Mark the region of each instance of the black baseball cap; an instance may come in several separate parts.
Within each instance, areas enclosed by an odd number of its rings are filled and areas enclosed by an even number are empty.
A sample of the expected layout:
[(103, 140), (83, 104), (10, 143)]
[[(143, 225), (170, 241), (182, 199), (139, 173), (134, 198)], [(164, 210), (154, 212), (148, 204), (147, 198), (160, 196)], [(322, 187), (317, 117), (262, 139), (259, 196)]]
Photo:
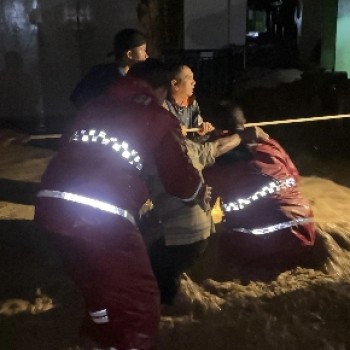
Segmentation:
[(136, 29), (131, 28), (127, 28), (118, 32), (114, 37), (114, 49), (106, 55), (109, 56), (113, 55), (118, 55), (126, 51), (131, 49), (142, 45), (146, 43), (146, 37), (143, 33)]

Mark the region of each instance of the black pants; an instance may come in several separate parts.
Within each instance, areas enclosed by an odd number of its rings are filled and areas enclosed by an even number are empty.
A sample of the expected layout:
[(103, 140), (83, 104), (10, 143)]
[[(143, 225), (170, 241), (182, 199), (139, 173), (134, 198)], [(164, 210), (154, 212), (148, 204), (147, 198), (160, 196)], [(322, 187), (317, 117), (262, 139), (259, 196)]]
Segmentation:
[(188, 245), (184, 245), (166, 246), (165, 243), (164, 238), (160, 238), (151, 245), (150, 250), (150, 256), (151, 264), (161, 292), (161, 303), (164, 304), (171, 305), (172, 304), (180, 286), (180, 282), (181, 274), (193, 266), (196, 261), (202, 256), (205, 251), (208, 244), (207, 239), (202, 240)]

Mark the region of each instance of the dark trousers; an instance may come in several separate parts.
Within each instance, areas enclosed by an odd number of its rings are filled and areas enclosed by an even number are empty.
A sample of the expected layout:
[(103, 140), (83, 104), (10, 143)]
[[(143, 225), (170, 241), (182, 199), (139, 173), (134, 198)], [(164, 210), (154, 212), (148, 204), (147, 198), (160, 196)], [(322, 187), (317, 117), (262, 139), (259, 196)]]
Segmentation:
[(150, 248), (150, 258), (153, 271), (158, 283), (161, 294), (161, 303), (164, 304), (171, 305), (172, 304), (180, 286), (180, 282), (181, 274), (193, 266), (196, 261), (202, 256), (205, 251), (208, 244), (207, 239), (202, 240), (191, 244), (185, 245), (166, 246), (165, 243), (164, 238), (160, 238), (153, 243)]
[(114, 226), (111, 231), (80, 226), (72, 230), (71, 235), (52, 234), (52, 239), (60, 252), (70, 275), (81, 291), (85, 301), (87, 311), (92, 312), (106, 310), (109, 319), (104, 323), (94, 323), (90, 317), (86, 318), (81, 332), (104, 347), (114, 346), (119, 350), (136, 349), (151, 350), (155, 348), (160, 315), (160, 302), (158, 286), (152, 271), (146, 248), (140, 234), (136, 228), (126, 220), (118, 217)]

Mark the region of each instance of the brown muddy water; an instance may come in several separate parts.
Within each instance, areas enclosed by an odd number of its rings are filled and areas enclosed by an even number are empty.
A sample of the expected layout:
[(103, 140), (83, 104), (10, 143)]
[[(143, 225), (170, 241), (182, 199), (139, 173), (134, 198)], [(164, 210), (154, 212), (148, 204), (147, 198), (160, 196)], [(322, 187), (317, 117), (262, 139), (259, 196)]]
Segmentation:
[[(159, 350), (184, 349), (200, 350), (213, 349), (329, 349), (341, 350), (350, 348), (350, 161), (345, 155), (320, 156), (316, 153), (296, 153), (293, 158), (302, 174), (300, 190), (311, 202), (317, 223), (318, 240), (307, 264), (285, 271), (272, 271), (241, 269), (234, 271), (223, 271), (216, 262), (215, 235), (211, 238), (209, 250), (193, 269), (183, 278), (180, 301), (176, 307), (162, 315), (159, 334)], [(13, 145), (0, 150), (0, 349), (12, 350), (74, 350), (82, 349), (78, 333), (84, 310), (82, 298), (64, 270), (59, 256), (45, 235), (33, 225), (33, 200), (39, 179), (54, 151), (30, 146)]]

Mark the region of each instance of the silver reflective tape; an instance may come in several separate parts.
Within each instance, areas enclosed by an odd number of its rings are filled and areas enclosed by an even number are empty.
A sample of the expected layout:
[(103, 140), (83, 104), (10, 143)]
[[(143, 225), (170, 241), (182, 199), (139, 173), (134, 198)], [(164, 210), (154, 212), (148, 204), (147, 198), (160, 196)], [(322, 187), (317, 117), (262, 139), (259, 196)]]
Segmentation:
[(242, 228), (231, 228), (231, 231), (236, 231), (250, 234), (259, 235), (264, 235), (266, 234), (275, 232), (283, 229), (311, 222), (313, 222), (313, 218), (299, 218), (293, 220), (276, 224), (261, 228), (250, 229)]
[(118, 215), (123, 217), (135, 225), (135, 221), (133, 216), (126, 210), (114, 205), (94, 199), (76, 194), (72, 193), (52, 190), (42, 190), (38, 192), (37, 197), (45, 197), (62, 199), (80, 204), (82, 204), (104, 211), (113, 214)]
[(97, 324), (104, 324), (109, 322), (109, 318), (108, 316), (105, 316), (101, 317), (91, 317), (92, 321)]
[(89, 311), (89, 314), (93, 322), (97, 324), (102, 324), (107, 323), (109, 322), (109, 318), (107, 313), (107, 309), (103, 309), (101, 310), (93, 311)]
[(269, 194), (277, 193), (281, 188), (296, 187), (296, 183), (295, 178), (291, 177), (284, 180), (280, 181), (275, 180), (270, 182), (269, 184), (264, 186), (259, 190), (247, 198), (240, 198), (235, 201), (223, 204), (223, 208), (226, 212), (242, 210), (247, 206), (253, 202), (265, 197)]
[(103, 309), (101, 310), (95, 311), (93, 312), (89, 311), (89, 315), (92, 317), (98, 317), (107, 316), (107, 309)]
[(96, 143), (106, 146), (108, 145), (110, 147), (128, 161), (128, 163), (135, 166), (139, 170), (141, 170), (143, 166), (141, 159), (137, 151), (130, 149), (128, 143), (122, 140), (120, 140), (116, 137), (112, 137), (108, 136), (106, 132), (102, 130), (98, 131), (93, 129), (89, 130), (79, 130), (74, 133), (70, 138), (70, 142)]

